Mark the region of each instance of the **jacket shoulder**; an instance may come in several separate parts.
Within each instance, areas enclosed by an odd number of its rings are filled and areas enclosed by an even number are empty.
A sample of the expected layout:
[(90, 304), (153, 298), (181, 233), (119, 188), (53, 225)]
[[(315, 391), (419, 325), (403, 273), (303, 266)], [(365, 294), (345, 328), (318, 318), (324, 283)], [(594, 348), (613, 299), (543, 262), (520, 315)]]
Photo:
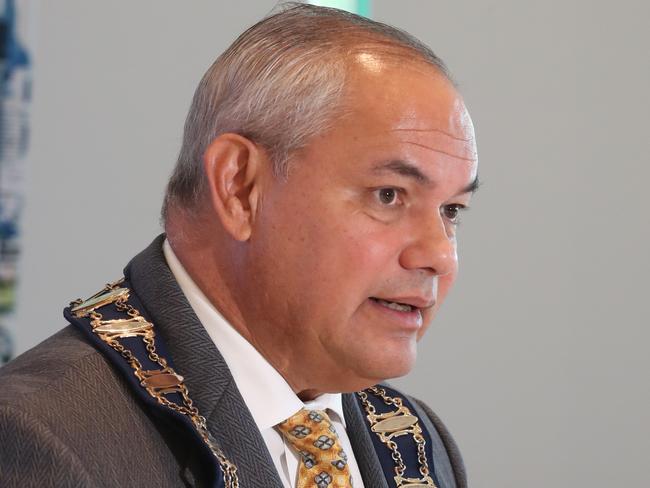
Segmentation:
[(4, 486), (76, 487), (83, 486), (92, 486), (92, 481), (79, 457), (52, 432), (50, 428), (28, 413), (7, 405), (0, 405), (0, 446), (0, 478)]
[(72, 374), (77, 375), (81, 364), (94, 362), (99, 366), (103, 361), (98, 352), (82, 338), (80, 333), (70, 325), (28, 351), (19, 356), (0, 369), (0, 404), (11, 404), (19, 408), (22, 404), (29, 404), (47, 395), (47, 391), (61, 381)]
[[(16, 471), (20, 457), (40, 457), (43, 464), (62, 466), (77, 473), (83, 473), (76, 466), (92, 467), (92, 478), (113, 486), (141, 486), (146, 485), (179, 486), (179, 461), (167, 445), (172, 441), (169, 433), (150, 418), (125, 381), (113, 368), (99, 351), (95, 350), (74, 327), (68, 326), (42, 343), (0, 368), (0, 443), (20, 445), (18, 450), (3, 452), (0, 458), (0, 480), (7, 473)], [(55, 475), (44, 472), (40, 474), (41, 465), (24, 465), (15, 478), (28, 487), (31, 476), (37, 476), (35, 486), (59, 486), (58, 482), (49, 484), (49, 479), (57, 479)], [(62, 482), (62, 486), (87, 486), (77, 480), (70, 485)]]

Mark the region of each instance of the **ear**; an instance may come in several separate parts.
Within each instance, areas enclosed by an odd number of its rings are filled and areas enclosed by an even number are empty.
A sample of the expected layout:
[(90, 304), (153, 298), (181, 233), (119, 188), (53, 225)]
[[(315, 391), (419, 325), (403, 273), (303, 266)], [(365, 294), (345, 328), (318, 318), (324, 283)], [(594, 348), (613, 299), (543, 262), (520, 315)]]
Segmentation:
[(208, 190), (212, 206), (226, 231), (235, 239), (239, 241), (247, 241), (250, 236), (260, 193), (261, 173), (264, 169), (264, 165), (268, 162), (266, 152), (250, 140), (237, 134), (227, 133), (219, 136), (210, 143), (204, 154), (204, 166), (209, 186)]

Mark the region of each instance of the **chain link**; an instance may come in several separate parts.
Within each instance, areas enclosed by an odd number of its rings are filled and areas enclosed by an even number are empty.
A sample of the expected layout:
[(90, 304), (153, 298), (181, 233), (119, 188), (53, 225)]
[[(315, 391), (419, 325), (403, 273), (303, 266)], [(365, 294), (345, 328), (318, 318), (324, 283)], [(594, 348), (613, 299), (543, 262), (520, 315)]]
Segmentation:
[[(367, 390), (379, 398), (388, 406), (393, 406), (398, 407), (396, 411), (389, 414), (383, 414), (389, 418), (401, 414), (412, 415), (408, 408), (404, 406), (401, 398), (397, 397), (390, 397), (383, 388), (373, 386), (366, 390), (357, 392), (363, 406), (367, 413), (367, 417), (373, 427), (378, 423), (377, 418), (381, 416), (378, 415), (375, 407), (370, 401), (368, 397)], [(429, 486), (435, 488), (435, 484), (431, 478), (425, 449), (426, 441), (421, 433), (422, 431), (417, 422), (411, 427), (412, 431), (405, 430), (394, 433), (395, 437), (404, 433), (411, 433), (413, 439), (416, 444), (418, 456), (419, 472), (424, 479), (417, 481), (423, 481)], [(402, 480), (406, 471), (406, 467), (396, 442), (388, 435), (382, 432), (377, 432), (381, 441), (391, 450), (391, 457), (395, 463), (395, 468), (397, 488), (406, 487), (411, 483), (404, 484)]]
[[(183, 405), (179, 405), (166, 398), (163, 393), (156, 392), (153, 388), (146, 388), (149, 394), (153, 396), (160, 404), (189, 418), (197, 432), (208, 447), (217, 460), (224, 478), (226, 488), (239, 488), (239, 484), (236, 466), (226, 456), (209, 433), (206, 419), (201, 415), (191, 399), (186, 385), (182, 381), (178, 386)], [(147, 377), (140, 361), (116, 339), (108, 337), (104, 334), (98, 333), (99, 337), (120, 354), (130, 365), (134, 370), (136, 377), (142, 381)], [(151, 328), (142, 338), (150, 360), (160, 366), (165, 372), (178, 376), (173, 369), (169, 367), (166, 360), (157, 353), (155, 345), (155, 334)], [(113, 302), (116, 309), (121, 312), (125, 313), (132, 319), (137, 319), (141, 317), (140, 312), (127, 302), (128, 296), (123, 296)], [(93, 309), (88, 313), (93, 330), (101, 325), (103, 318), (102, 314)], [(103, 290), (108, 291), (116, 289), (125, 280), (121, 279), (116, 282), (107, 284)], [(71, 306), (81, 304), (82, 300), (71, 301)]]

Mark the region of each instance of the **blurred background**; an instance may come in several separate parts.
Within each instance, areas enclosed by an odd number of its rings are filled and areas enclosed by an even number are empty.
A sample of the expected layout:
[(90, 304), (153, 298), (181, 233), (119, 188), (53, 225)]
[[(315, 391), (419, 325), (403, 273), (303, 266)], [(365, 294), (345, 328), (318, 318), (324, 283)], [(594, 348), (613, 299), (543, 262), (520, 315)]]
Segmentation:
[[(463, 452), (473, 488), (650, 487), (650, 411), (648, 291), (650, 226), (647, 184), (649, 179), (650, 39), (648, 3), (632, 0), (614, 2), (570, 0), (392, 1), (361, 2), (369, 16), (407, 30), (427, 43), (446, 61), (460, 85), (477, 129), (482, 185), (460, 227), (460, 280), (421, 345), (417, 369), (396, 383), (429, 403), (448, 425)], [(148, 0), (99, 2), (82, 0), (37, 3), (29, 13), (30, 76), (33, 81), (28, 118), (31, 138), (22, 176), (16, 180), (22, 194), (17, 299), (9, 329), (13, 354), (26, 350), (65, 325), (60, 311), (72, 299), (92, 294), (106, 282), (118, 278), (124, 265), (160, 232), (159, 213), (164, 187), (179, 150), (183, 123), (196, 84), (211, 62), (248, 26), (267, 14), (277, 2), (260, 0), (239, 2)]]

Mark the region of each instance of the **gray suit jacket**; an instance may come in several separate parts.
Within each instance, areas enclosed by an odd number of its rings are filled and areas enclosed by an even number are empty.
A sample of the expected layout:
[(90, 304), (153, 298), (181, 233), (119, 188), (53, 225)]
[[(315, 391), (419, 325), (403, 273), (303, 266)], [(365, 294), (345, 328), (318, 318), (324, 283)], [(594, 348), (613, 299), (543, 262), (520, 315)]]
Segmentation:
[[(78, 331), (69, 326), (0, 369), (0, 487), (81, 487), (200, 486), (199, 469), (193, 465), (192, 448), (182, 444), (175, 433), (151, 418), (118, 374), (99, 352), (86, 342)], [(159, 236), (150, 246), (132, 260), (124, 271), (166, 345), (178, 372), (183, 375), (195, 404), (207, 419), (210, 430), (228, 457), (237, 465), (242, 488), (282, 488), (281, 482), (265, 445), (223, 359), (194, 313), (168, 268), (161, 248), (163, 236)], [(419, 410), (418, 414), (432, 434), (436, 471), (442, 488), (466, 488), (465, 471), (456, 445), (440, 420), (422, 403), (412, 399)], [(358, 405), (353, 396), (346, 393), (344, 397), (345, 416), (352, 445), (366, 488), (388, 488)]]

